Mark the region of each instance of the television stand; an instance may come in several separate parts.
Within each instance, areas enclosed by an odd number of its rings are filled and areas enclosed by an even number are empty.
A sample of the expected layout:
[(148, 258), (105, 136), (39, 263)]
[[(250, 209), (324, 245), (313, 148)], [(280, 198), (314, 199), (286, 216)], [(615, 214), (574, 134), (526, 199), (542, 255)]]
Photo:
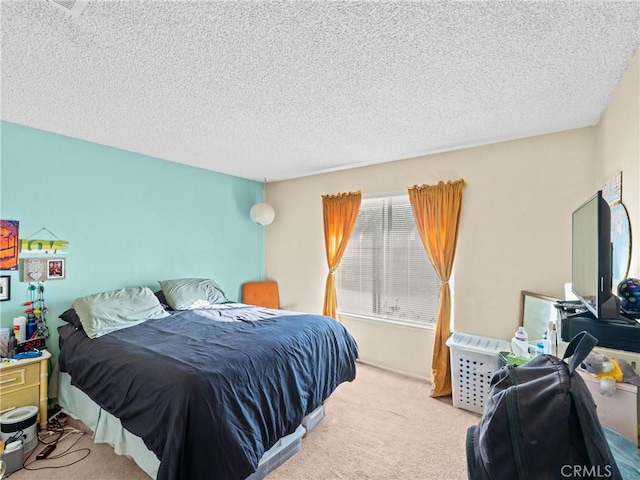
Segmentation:
[(640, 353), (640, 323), (634, 319), (624, 317), (620, 317), (612, 319), (597, 319), (593, 316), (589, 314), (581, 314), (577, 315), (569, 315), (561, 319), (560, 332), (562, 341), (568, 341), (582, 331), (586, 331), (598, 339), (597, 346), (619, 350)]

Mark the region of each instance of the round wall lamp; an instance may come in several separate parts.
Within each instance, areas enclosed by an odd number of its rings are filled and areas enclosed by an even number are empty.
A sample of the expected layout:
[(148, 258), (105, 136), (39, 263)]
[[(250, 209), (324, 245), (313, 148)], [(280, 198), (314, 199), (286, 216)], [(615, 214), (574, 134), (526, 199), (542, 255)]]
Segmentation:
[(266, 203), (257, 203), (252, 206), (250, 213), (250, 217), (252, 221), (258, 224), (265, 226), (270, 225), (273, 221), (275, 217), (275, 213), (273, 207)]

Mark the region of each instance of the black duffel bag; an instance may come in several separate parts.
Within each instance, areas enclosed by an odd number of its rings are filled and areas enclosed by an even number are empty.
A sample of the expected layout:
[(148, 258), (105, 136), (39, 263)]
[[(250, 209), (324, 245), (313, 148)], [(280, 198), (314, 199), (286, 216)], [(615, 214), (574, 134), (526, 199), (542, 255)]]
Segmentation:
[[(574, 371), (598, 341), (587, 332), (581, 332), (572, 339), (562, 360), (552, 355), (540, 355), (523, 365), (502, 367), (492, 377), (489, 395), (479, 424), (468, 429), (466, 451), (468, 476), (469, 480), (490, 480), (621, 479), (620, 474), (597, 416), (595, 403), (582, 377)], [(571, 357), (569, 365), (563, 360)]]

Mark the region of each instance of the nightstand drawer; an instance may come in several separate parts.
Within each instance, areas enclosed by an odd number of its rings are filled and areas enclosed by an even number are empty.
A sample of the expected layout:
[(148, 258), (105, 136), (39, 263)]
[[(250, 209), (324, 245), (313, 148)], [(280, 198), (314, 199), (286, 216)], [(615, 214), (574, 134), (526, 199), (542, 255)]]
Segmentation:
[(0, 397), (0, 415), (10, 410), (20, 407), (30, 405), (35, 406), (39, 406), (39, 385), (30, 387), (10, 393), (3, 393)]
[(3, 369), (0, 374), (0, 390), (3, 394), (3, 396), (13, 391), (25, 388), (32, 385), (39, 385), (39, 364), (34, 363), (23, 366), (17, 366), (14, 368)]

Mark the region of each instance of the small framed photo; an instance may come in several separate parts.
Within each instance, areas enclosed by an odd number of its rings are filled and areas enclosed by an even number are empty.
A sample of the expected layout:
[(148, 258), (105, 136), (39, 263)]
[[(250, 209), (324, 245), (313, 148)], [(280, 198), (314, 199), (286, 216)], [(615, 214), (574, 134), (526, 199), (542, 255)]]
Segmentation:
[(46, 271), (47, 275), (47, 280), (61, 279), (65, 279), (65, 260), (60, 258), (56, 258), (52, 259), (47, 259), (47, 267)]
[(0, 276), (0, 301), (6, 301), (10, 300), (10, 283), (11, 277), (7, 275), (2, 275), (4, 276)]

